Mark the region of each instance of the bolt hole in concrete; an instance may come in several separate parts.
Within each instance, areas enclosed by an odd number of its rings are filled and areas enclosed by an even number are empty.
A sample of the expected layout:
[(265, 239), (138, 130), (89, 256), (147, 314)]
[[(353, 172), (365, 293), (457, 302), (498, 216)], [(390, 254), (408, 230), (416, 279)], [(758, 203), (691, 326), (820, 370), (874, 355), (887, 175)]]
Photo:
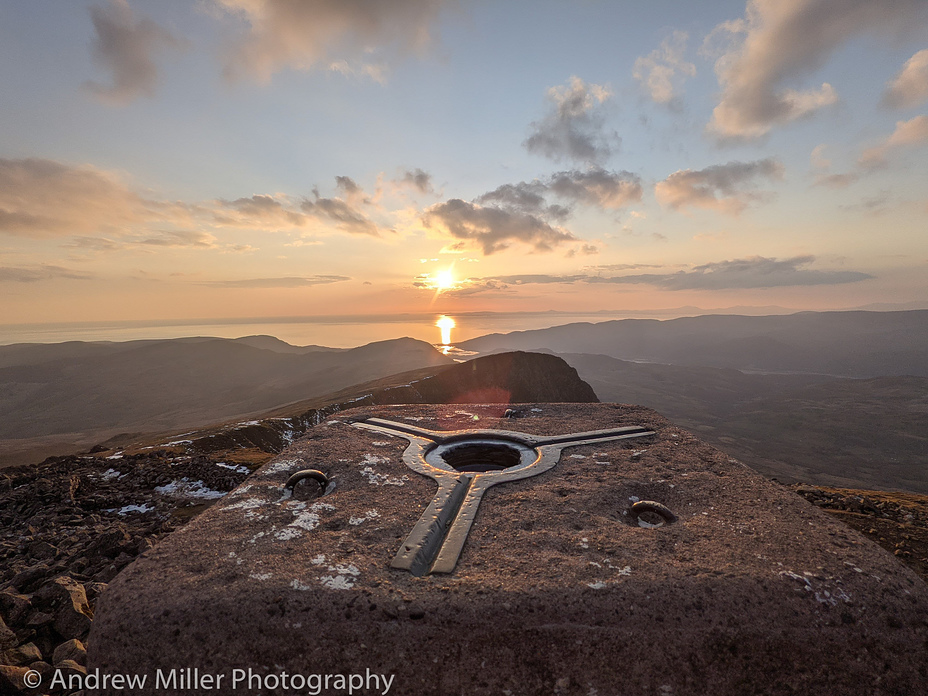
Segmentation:
[(649, 529), (658, 528), (676, 521), (676, 517), (671, 510), (661, 503), (654, 501), (638, 501), (633, 504), (632, 509), (632, 515), (637, 521), (638, 526), (644, 528)]
[(472, 442), (453, 445), (441, 453), (441, 458), (450, 466), (457, 471), (478, 473), (504, 470), (517, 466), (522, 463), (522, 455), (519, 448), (502, 442)]

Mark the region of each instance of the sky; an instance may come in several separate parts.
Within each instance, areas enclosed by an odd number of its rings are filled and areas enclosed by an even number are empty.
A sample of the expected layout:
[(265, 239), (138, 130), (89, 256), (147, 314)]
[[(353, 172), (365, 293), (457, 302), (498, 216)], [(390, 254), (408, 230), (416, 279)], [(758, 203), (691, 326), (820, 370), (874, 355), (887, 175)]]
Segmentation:
[(0, 324), (434, 312), (600, 311), (777, 306), (800, 310), (928, 307), (928, 1), (916, 0), (713, 0), (704, 2), (591, 0), (190, 0), (0, 1)]

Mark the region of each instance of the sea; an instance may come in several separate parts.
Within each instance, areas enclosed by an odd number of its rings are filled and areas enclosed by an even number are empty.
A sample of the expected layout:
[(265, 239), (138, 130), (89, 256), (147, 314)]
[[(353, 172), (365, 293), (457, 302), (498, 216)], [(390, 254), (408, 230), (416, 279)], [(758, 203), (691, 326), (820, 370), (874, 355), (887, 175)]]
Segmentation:
[(671, 318), (675, 316), (692, 316), (699, 312), (679, 314), (679, 310), (670, 312), (658, 310), (654, 312), (639, 311), (574, 313), (558, 312), (474, 312), (442, 315), (438, 313), (380, 315), (356, 315), (150, 321), (134, 320), (128, 321), (0, 325), (0, 345), (23, 343), (56, 343), (70, 341), (123, 341), (207, 336), (211, 337), (234, 338), (255, 335), (270, 335), (296, 346), (315, 345), (336, 348), (350, 348), (378, 341), (404, 337), (414, 338), (438, 345), (443, 343), (440, 329), (435, 324), (441, 316), (450, 316), (455, 322), (449, 343), (456, 343), (487, 334), (544, 328), (577, 322), (597, 322), (626, 318)]

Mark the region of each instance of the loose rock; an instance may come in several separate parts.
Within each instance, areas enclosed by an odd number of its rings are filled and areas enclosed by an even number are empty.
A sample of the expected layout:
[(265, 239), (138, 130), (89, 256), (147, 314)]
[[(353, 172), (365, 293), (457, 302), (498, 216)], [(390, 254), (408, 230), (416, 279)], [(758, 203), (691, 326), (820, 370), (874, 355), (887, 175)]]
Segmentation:
[(86, 665), (86, 649), (83, 643), (76, 639), (72, 639), (56, 647), (53, 655), (53, 663), (57, 665), (65, 661), (70, 660), (82, 665)]
[(18, 642), (15, 634), (6, 624), (1, 618), (0, 620), (0, 650), (7, 650), (16, 646)]
[(23, 666), (42, 659), (42, 655), (40, 651), (33, 642), (25, 644), (0, 653), (0, 664), (15, 666)]

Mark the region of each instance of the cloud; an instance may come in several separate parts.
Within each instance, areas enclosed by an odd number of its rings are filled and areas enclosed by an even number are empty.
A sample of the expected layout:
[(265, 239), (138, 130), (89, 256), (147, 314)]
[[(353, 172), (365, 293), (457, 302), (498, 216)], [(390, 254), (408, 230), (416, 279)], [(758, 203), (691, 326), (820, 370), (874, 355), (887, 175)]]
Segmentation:
[(527, 215), (533, 215), (541, 218), (555, 220), (562, 220), (569, 216), (570, 210), (562, 206), (548, 204), (544, 196), (548, 189), (547, 185), (540, 181), (536, 180), (532, 182), (520, 182), (516, 184), (504, 184), (491, 191), (484, 194), (475, 199), (477, 203), (488, 204), (515, 213)]
[(431, 175), (418, 167), (414, 170), (406, 170), (400, 178), (394, 180), (394, 182), (401, 185), (409, 186), (417, 190), (423, 194), (430, 194), (434, 192)]
[(928, 142), (928, 116), (921, 115), (906, 121), (897, 121), (894, 132), (878, 145), (864, 151), (858, 161), (859, 165), (865, 169), (872, 170), (883, 168), (889, 165), (887, 158), (890, 152), (902, 147), (914, 148), (922, 146)]
[(564, 256), (568, 258), (572, 258), (578, 255), (588, 256), (595, 255), (600, 253), (600, 249), (594, 245), (590, 244), (584, 244), (570, 249)]
[[(220, 225), (270, 230), (308, 228), (315, 220), (350, 234), (381, 236), (377, 225), (365, 215), (361, 207), (370, 204), (370, 199), (350, 177), (336, 177), (336, 186), (342, 197), (325, 198), (313, 190), (314, 199), (302, 199), (298, 207), (288, 196), (259, 194), (230, 200), (222, 199), (191, 204), (144, 198), (133, 192), (115, 175), (87, 166), (73, 166), (45, 159), (0, 159), (0, 233), (36, 238), (71, 237), (70, 247), (98, 251), (114, 250), (133, 244), (170, 247), (190, 246), (204, 248), (217, 246), (213, 234)], [(202, 225), (207, 229), (190, 231)]]
[(505, 184), (476, 198), (475, 202), (515, 213), (535, 216), (545, 220), (563, 221), (572, 213), (569, 207), (549, 203), (546, 196), (552, 194), (564, 200), (611, 210), (617, 210), (642, 199), (642, 187), (638, 176), (627, 171), (613, 172), (595, 166), (585, 170), (558, 171), (545, 180), (536, 179), (530, 182), (520, 182), (516, 184)]
[(714, 165), (701, 170), (679, 170), (655, 185), (655, 195), (660, 204), (677, 210), (687, 207), (703, 208), (734, 215), (740, 214), (751, 202), (761, 199), (762, 195), (750, 189), (753, 180), (759, 177), (769, 179), (781, 179), (783, 174), (783, 166), (775, 158), (765, 159), (746, 163), (735, 161), (720, 165)]
[[(757, 256), (749, 258), (710, 263), (671, 273), (653, 273), (612, 276), (585, 274), (565, 275), (531, 274), (472, 279), (484, 284), (494, 281), (498, 284), (509, 285), (542, 284), (645, 284), (668, 290), (718, 290), (843, 284), (865, 280), (873, 277), (865, 273), (850, 271), (820, 270), (806, 268), (815, 261), (815, 256), (800, 256), (782, 260)], [(599, 268), (607, 270), (612, 267), (604, 266)], [(628, 268), (641, 267), (629, 264)]]
[[(380, 236), (380, 232), (376, 224), (354, 205), (347, 201), (337, 197), (328, 198), (320, 196), (319, 191), (313, 190), (314, 200), (304, 199), (300, 207), (306, 213), (318, 219), (326, 220), (334, 222), (338, 228), (345, 232), (356, 235)], [(354, 192), (350, 195), (356, 196)]]
[[(77, 235), (94, 236), (101, 231), (119, 234), (150, 219), (166, 218), (172, 215), (168, 206), (156, 205), (137, 196), (113, 175), (88, 166), (76, 167), (45, 159), (0, 159), (0, 232), (29, 237), (48, 237)], [(175, 209), (174, 214), (183, 213)]]
[(860, 177), (858, 174), (851, 172), (846, 173), (821, 173), (816, 175), (814, 185), (835, 189), (843, 189), (858, 181)]
[(363, 74), (380, 82), (384, 79), (387, 63), (398, 57), (423, 51), (432, 43), (432, 29), (442, 8), (451, 3), (447, 0), (391, 0), (387, 3), (368, 0), (315, 0), (311, 3), (292, 0), (215, 0), (218, 5), (241, 19), (247, 27), (245, 36), (229, 47), (225, 68), (226, 77), (233, 79), (248, 77), (265, 82), (282, 69), (309, 70), (321, 67), (347, 74)]
[(923, 49), (914, 54), (904, 65), (902, 69), (887, 85), (883, 100), (885, 104), (894, 108), (909, 108), (917, 106), (928, 99), (928, 49)]
[(216, 220), (223, 224), (239, 226), (267, 228), (292, 227), (300, 227), (306, 224), (307, 220), (306, 216), (285, 206), (288, 201), (284, 197), (259, 194), (230, 201), (220, 199), (218, 202), (219, 208), (215, 213)]
[(353, 206), (364, 205), (369, 205), (371, 201), (360, 186), (351, 178), (347, 176), (335, 176), (336, 187), (342, 194), (345, 200), (348, 204)]
[(90, 279), (91, 275), (53, 265), (41, 265), (26, 268), (18, 267), (0, 267), (0, 282), (14, 282), (29, 283), (62, 278), (83, 280)]
[(686, 78), (696, 75), (695, 65), (684, 60), (688, 33), (681, 31), (675, 31), (664, 39), (659, 48), (644, 57), (637, 58), (633, 70), (633, 76), (645, 88), (652, 100), (659, 104), (675, 107), (679, 106), (681, 87)]
[(641, 200), (643, 190), (638, 176), (627, 171), (611, 172), (595, 167), (585, 171), (563, 171), (552, 175), (549, 185), (550, 190), (558, 196), (607, 209), (617, 210)]
[(173, 230), (169, 231), (162, 231), (153, 236), (140, 238), (134, 241), (142, 245), (151, 246), (174, 247), (192, 247), (211, 248), (215, 247), (216, 237), (208, 233), (188, 230)]
[(911, 26), (919, 26), (923, 0), (780, 0), (748, 0), (744, 20), (720, 24), (709, 38), (724, 34), (733, 39), (733, 45), (717, 60), (715, 68), (722, 94), (707, 129), (721, 139), (751, 139), (766, 135), (774, 126), (790, 123), (837, 102), (837, 93), (827, 81), (817, 88), (800, 91), (784, 85), (808, 75), (823, 66), (832, 53), (851, 37), (867, 32), (899, 33)]
[(485, 255), (490, 255), (506, 248), (515, 242), (532, 246), (536, 251), (549, 251), (562, 243), (578, 241), (576, 237), (568, 231), (552, 226), (535, 215), (492, 207), (487, 207), (457, 199), (452, 199), (427, 208), (421, 221), (427, 228), (439, 230), (464, 243), (471, 242), (480, 247)]
[(92, 55), (95, 62), (111, 74), (112, 84), (104, 85), (89, 80), (84, 86), (102, 101), (114, 105), (126, 105), (141, 96), (153, 97), (158, 83), (158, 70), (153, 55), (164, 49), (182, 49), (186, 44), (173, 36), (165, 29), (148, 18), (136, 21), (127, 0), (111, 0), (110, 5), (90, 7), (90, 13), (96, 34), (92, 46)]
[(608, 137), (602, 132), (603, 118), (598, 107), (610, 97), (611, 93), (605, 86), (585, 83), (580, 77), (573, 76), (567, 85), (551, 87), (546, 95), (552, 107), (542, 120), (531, 124), (532, 132), (523, 144), (529, 152), (541, 155), (558, 162), (564, 159), (588, 163), (598, 163), (608, 158), (619, 144), (617, 136)]
[(831, 173), (831, 162), (825, 155), (826, 145), (820, 144), (813, 149), (810, 155), (810, 164), (815, 174), (814, 185), (837, 189), (845, 188), (859, 180), (859, 175), (855, 173)]
[(224, 224), (271, 229), (303, 227), (312, 219), (335, 223), (337, 228), (350, 234), (381, 236), (377, 225), (364, 214), (360, 207), (371, 204), (371, 200), (354, 180), (347, 176), (335, 176), (336, 188), (342, 197), (323, 197), (315, 187), (312, 192), (313, 198), (304, 198), (299, 205), (299, 210), (294, 209), (286, 196), (259, 194), (230, 201), (218, 200), (219, 209), (215, 214), (216, 220)]
[(782, 260), (757, 256), (748, 258), (710, 263), (694, 267), (691, 271), (681, 271), (669, 274), (646, 274), (601, 278), (589, 282), (647, 284), (670, 290), (715, 290), (846, 284), (865, 280), (873, 277), (865, 273), (850, 271), (818, 270), (806, 268), (815, 261), (815, 256), (800, 256)]
[(62, 245), (62, 247), (92, 251), (111, 251), (120, 250), (125, 248), (124, 244), (107, 238), (97, 237), (78, 236), (73, 238), (68, 242)]
[(338, 275), (315, 275), (306, 277), (286, 277), (215, 281), (204, 281), (200, 284), (232, 288), (296, 288), (335, 283), (352, 280), (350, 277)]

